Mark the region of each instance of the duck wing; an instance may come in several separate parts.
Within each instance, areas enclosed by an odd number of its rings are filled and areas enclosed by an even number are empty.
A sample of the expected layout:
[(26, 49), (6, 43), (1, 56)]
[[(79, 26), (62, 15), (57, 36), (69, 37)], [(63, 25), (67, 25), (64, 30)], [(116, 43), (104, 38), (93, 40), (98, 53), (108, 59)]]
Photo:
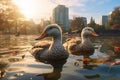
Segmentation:
[(38, 61), (42, 62), (45, 61), (41, 58), (39, 57), (43, 54), (41, 53), (45, 53), (45, 51), (47, 51), (50, 46), (52, 42), (53, 41), (48, 41), (50, 40), (46, 41), (48, 40), (44, 41), (41, 41), (35, 44), (32, 48), (30, 52), (35, 58), (37, 62)]
[(68, 52), (70, 53), (78, 51), (77, 49), (79, 48), (77, 48), (81, 43), (81, 38), (79, 37), (74, 37), (70, 39), (68, 40), (70, 41), (65, 42), (63, 45)]
[(44, 48), (48, 49), (52, 42), (53, 41), (48, 41), (50, 40), (46, 41), (41, 41), (37, 43), (32, 47), (34, 48)]

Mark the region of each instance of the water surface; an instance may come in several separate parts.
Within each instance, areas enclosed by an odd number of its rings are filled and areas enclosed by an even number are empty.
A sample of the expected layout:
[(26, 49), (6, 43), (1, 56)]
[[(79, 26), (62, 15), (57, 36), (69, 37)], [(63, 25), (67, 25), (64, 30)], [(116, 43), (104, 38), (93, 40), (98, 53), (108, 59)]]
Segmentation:
[[(3, 62), (7, 62), (8, 64), (8, 66), (4, 69), (6, 69), (6, 73), (3, 79), (8, 80), (74, 80), (72, 79), (77, 80), (120, 80), (120, 65), (115, 65), (111, 66), (101, 62), (90, 65), (84, 66), (83, 65), (82, 61), (77, 64), (79, 65), (74, 65), (74, 63), (78, 58), (82, 59), (82, 57), (74, 56), (70, 55), (67, 61), (64, 65), (63, 68), (59, 69), (53, 70), (51, 65), (44, 64), (39, 62), (36, 62), (32, 55), (31, 55), (29, 51), (33, 44), (34, 45), (37, 41), (33, 40), (38, 36), (32, 35), (22, 35), (18, 36), (10, 35), (0, 35), (0, 61)], [(103, 41), (108, 39), (109, 40), (116, 40), (120, 39), (119, 37), (100, 37), (98, 38), (93, 40), (95, 46), (98, 47), (102, 44)], [(98, 54), (101, 56), (105, 56), (97, 49), (96, 48), (94, 55), (90, 57), (95, 58), (96, 58)], [(0, 65), (1, 67), (1, 62)], [(25, 59), (24, 57), (25, 55)]]

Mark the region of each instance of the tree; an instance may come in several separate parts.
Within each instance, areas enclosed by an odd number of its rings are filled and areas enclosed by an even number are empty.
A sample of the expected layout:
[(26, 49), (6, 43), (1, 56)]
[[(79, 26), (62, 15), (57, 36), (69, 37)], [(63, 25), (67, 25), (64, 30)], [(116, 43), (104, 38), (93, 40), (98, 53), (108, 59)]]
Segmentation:
[(81, 30), (83, 28), (82, 24), (83, 26), (83, 21), (81, 17), (74, 17), (73, 20), (71, 20), (70, 26), (72, 31), (77, 30)]
[(114, 24), (111, 29), (117, 30), (120, 29), (120, 24)]
[(90, 27), (94, 28), (95, 29), (96, 28), (96, 24), (94, 19), (92, 18), (94, 17), (91, 17), (90, 22), (88, 25)]
[(95, 23), (95, 19), (92, 18), (94, 17), (91, 17), (90, 22), (87, 26), (94, 28), (96, 30), (102, 30), (103, 29), (101, 25), (100, 27), (100, 25)]
[(116, 7), (112, 13), (111, 14), (109, 19), (108, 20), (107, 25), (106, 25), (108, 29), (113, 29), (115, 26), (115, 29), (117, 24), (117, 28), (118, 30), (118, 27), (120, 30), (120, 27), (119, 27), (118, 26), (120, 26), (120, 11), (120, 7)]
[(4, 31), (9, 31), (10, 33), (11, 26), (11, 24), (13, 28), (13, 25), (16, 26), (16, 23), (18, 19), (22, 17), (23, 19), (24, 16), (19, 12), (19, 8), (14, 4), (13, 4), (12, 0), (0, 0), (0, 26), (1, 24), (0, 29), (1, 31), (6, 30)]

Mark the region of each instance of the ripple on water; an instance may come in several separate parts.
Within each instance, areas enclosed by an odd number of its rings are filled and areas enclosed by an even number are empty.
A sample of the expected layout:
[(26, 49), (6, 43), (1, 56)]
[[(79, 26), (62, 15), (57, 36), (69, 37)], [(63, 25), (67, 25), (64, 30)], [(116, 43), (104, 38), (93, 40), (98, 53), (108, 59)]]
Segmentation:
[(16, 71), (21, 70), (21, 68), (8, 68), (7, 71)]

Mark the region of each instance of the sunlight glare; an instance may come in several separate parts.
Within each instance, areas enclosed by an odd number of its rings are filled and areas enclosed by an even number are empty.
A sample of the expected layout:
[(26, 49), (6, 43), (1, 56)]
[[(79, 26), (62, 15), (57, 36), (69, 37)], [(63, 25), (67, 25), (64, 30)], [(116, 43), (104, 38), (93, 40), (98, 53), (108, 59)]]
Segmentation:
[(19, 7), (21, 11), (24, 15), (25, 17), (31, 19), (29, 18), (34, 18), (37, 13), (37, 9), (38, 5), (35, 4), (38, 3), (34, 1), (36, 0), (13, 0), (14, 3)]

